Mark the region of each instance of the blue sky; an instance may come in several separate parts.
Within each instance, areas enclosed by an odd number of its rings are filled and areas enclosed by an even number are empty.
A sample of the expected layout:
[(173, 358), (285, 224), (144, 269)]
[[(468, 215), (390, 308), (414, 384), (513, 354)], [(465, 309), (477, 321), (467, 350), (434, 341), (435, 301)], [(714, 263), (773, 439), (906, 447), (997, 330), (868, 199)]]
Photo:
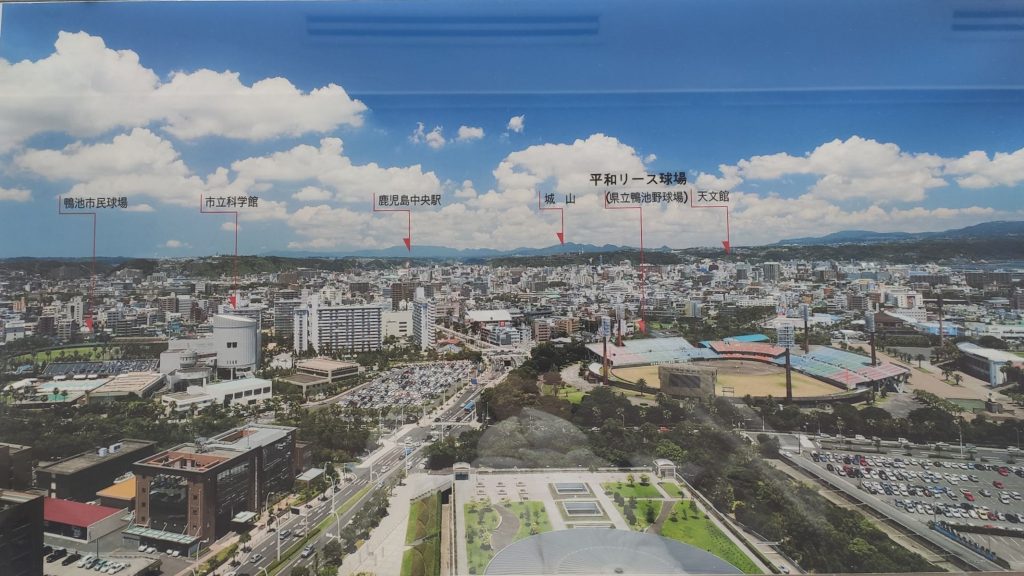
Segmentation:
[[(413, 244), (471, 247), (547, 246), (557, 241), (558, 215), (536, 212), (537, 192), (578, 193), (581, 201), (565, 210), (566, 241), (637, 245), (638, 223), (625, 213), (605, 210), (587, 173), (688, 171), (695, 187), (731, 190), (732, 243), (753, 244), (849, 229), (932, 231), (1024, 215), (1024, 45), (1024, 36), (999, 31), (1013, 4), (992, 4), (986, 12), (971, 12), (952, 2), (669, 2), (502, 2), (220, 3), (192, 2), (4, 5), (0, 40), (0, 177), (1, 256), (85, 256), (85, 220), (56, 215), (56, 195), (125, 195), (138, 211), (100, 214), (98, 248), (102, 255), (175, 256), (222, 253), (232, 248), (225, 217), (198, 214), (198, 195), (257, 194), (265, 207), (241, 216), (240, 252), (327, 251), (400, 245), (406, 225), (401, 215), (372, 213), (369, 193), (442, 193), (445, 206), (413, 213)], [(715, 245), (724, 238), (724, 212), (670, 207), (645, 211), (645, 243), (670, 246)], [(460, 126), (480, 138), (457, 139)]]

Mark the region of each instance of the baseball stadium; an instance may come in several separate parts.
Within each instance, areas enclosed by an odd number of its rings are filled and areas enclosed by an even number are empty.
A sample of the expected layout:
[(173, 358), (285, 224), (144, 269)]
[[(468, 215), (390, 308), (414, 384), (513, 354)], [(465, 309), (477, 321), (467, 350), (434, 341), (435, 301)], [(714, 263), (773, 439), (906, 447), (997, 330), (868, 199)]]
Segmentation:
[[(647, 391), (661, 391), (674, 396), (704, 396), (711, 393), (718, 396), (787, 397), (786, 349), (769, 342), (767, 336), (754, 334), (713, 341), (704, 341), (695, 346), (681, 337), (628, 340), (619, 345), (607, 342), (608, 384), (633, 389), (639, 388), (641, 379)], [(908, 368), (886, 362), (873, 365), (868, 357), (825, 346), (811, 346), (807, 353), (798, 347), (789, 349), (793, 401), (808, 402), (857, 399), (873, 390), (900, 391), (910, 372)], [(603, 379), (604, 342), (586, 345), (592, 354), (589, 377), (594, 380)]]

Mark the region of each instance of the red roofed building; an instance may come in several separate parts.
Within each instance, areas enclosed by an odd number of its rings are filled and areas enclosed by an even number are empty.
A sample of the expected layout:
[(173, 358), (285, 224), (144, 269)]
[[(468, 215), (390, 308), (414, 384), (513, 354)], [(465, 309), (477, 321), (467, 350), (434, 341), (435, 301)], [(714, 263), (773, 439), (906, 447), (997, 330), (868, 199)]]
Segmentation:
[(43, 529), (47, 534), (86, 542), (92, 542), (109, 534), (127, 524), (125, 518), (128, 514), (128, 510), (80, 503), (69, 500), (57, 499), (46, 497), (43, 504)]

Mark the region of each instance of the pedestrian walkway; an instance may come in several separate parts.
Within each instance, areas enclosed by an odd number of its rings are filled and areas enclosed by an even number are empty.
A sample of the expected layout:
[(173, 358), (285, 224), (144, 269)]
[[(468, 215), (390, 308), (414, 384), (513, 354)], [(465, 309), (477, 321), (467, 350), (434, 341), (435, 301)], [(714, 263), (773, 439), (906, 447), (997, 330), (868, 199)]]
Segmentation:
[(379, 526), (371, 532), (370, 538), (354, 553), (346, 556), (338, 574), (351, 574), (361, 572), (366, 572), (383, 575), (399, 575), (401, 571), (402, 561), (406, 545), (405, 541), (411, 500), (429, 491), (450, 484), (450, 476), (435, 476), (424, 474), (412, 474), (405, 481), (404, 485), (396, 486), (389, 503), (388, 515), (383, 518)]

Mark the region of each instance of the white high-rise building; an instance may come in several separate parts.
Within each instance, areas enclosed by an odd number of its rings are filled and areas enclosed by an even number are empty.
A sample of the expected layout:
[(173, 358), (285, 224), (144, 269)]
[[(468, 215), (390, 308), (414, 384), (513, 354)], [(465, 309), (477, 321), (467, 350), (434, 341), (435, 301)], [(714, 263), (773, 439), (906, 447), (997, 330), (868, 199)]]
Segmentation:
[(294, 350), (301, 352), (311, 345), (317, 353), (344, 352), (359, 352), (380, 350), (382, 343), (382, 309), (380, 305), (331, 305), (321, 301), (318, 296), (311, 296), (295, 311), (294, 326)]
[(413, 342), (423, 350), (427, 350), (432, 348), (436, 345), (435, 322), (435, 307), (433, 301), (426, 298), (424, 288), (417, 288), (415, 294), (412, 311), (413, 327)]
[(84, 327), (84, 304), (82, 296), (74, 296), (67, 305), (67, 315), (68, 319), (76, 323), (80, 327)]

